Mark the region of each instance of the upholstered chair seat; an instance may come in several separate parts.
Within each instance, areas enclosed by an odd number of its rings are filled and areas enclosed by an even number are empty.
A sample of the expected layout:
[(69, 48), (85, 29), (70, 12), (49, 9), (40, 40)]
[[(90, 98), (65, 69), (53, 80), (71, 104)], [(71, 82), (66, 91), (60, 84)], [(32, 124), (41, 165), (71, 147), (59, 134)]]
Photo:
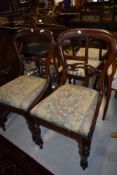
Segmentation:
[(0, 88), (0, 103), (12, 106), (13, 107), (18, 108), (23, 110), (27, 110), (39, 94), (41, 94), (41, 93), (45, 86), (48, 80), (44, 79), (34, 76), (29, 76), (23, 75), (11, 81), (1, 87)]
[(66, 84), (58, 89), (44, 100), (37, 105), (31, 110), (31, 114), (39, 118), (52, 124), (52, 123), (58, 126), (59, 127), (69, 130), (69, 131), (81, 134), (87, 136), (89, 132), (92, 122), (97, 102), (98, 92), (94, 90), (80, 86), (76, 86), (71, 84)]

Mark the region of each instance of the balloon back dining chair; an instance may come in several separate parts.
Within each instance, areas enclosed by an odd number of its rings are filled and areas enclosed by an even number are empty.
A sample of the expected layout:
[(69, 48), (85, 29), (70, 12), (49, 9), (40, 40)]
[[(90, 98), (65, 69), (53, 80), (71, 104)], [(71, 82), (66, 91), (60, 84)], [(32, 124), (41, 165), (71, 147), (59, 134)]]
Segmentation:
[[(90, 152), (92, 137), (95, 129), (96, 123), (99, 113), (103, 96), (105, 77), (107, 74), (109, 67), (114, 67), (114, 60), (116, 55), (117, 49), (117, 42), (115, 38), (111, 34), (106, 31), (97, 29), (70, 29), (60, 34), (58, 38), (57, 45), (61, 70), (60, 77), (60, 87), (59, 87), (47, 97), (31, 109), (29, 119), (32, 126), (33, 132), (37, 141), (37, 144), (40, 144), (40, 125), (53, 130), (64, 135), (69, 137), (77, 141), (78, 143), (80, 158), (81, 156), (80, 165), (84, 171), (88, 166), (88, 159)], [(98, 67), (94, 67), (88, 64), (88, 46), (92, 42), (102, 41), (105, 45), (107, 49), (106, 58), (102, 65), (101, 72)], [(72, 44), (75, 48), (78, 41), (79, 45), (86, 45), (86, 49), (85, 53), (86, 57), (85, 59), (81, 57), (80, 61), (72, 65), (67, 63), (65, 52), (66, 45)], [(84, 83), (83, 84), (70, 84), (67, 80), (70, 71), (79, 70), (77, 69), (83, 70), (84, 80), (83, 78)], [(92, 88), (89, 83), (86, 82), (88, 78), (95, 75), (98, 75), (97, 86), (96, 84), (96, 89)], [(113, 68), (110, 73), (109, 77), (111, 80), (115, 70)], [(76, 59), (75, 55), (73, 58)]]
[[(54, 41), (52, 32), (46, 29), (40, 29), (33, 28), (29, 29), (24, 29), (20, 31), (18, 31), (13, 40), (15, 49), (20, 61), (20, 73), (18, 77), (0, 87), (0, 108), (7, 110), (10, 112), (14, 112), (20, 114), (26, 118), (28, 124), (28, 122), (27, 115), (30, 109), (41, 100), (50, 92), (51, 86), (51, 76), (49, 70), (49, 65), (50, 61), (52, 58), (52, 52), (54, 45)], [(22, 50), (23, 44), (27, 44), (28, 41), (29, 44), (29, 40), (34, 38), (35, 47), (33, 47), (34, 51), (36, 49), (37, 52), (41, 52), (44, 56), (46, 55), (45, 60), (46, 58), (45, 65), (45, 72), (43, 77), (33, 76), (35, 75), (30, 75), (22, 74), (25, 72), (23, 71), (24, 65), (24, 59), (22, 55)], [(24, 40), (27, 41), (27, 42), (24, 42)], [(43, 48), (46, 46), (46, 49)], [(35, 138), (32, 139), (35, 141)], [(3, 124), (0, 125), (3, 126)], [(38, 47), (39, 49), (36, 48)]]

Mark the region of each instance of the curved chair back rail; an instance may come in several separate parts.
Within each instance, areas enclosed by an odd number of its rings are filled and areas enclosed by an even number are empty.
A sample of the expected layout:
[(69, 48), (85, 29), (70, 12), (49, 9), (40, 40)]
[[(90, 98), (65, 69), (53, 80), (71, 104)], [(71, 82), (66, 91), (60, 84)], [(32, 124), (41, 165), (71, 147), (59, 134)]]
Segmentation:
[[(90, 150), (93, 132), (95, 128), (96, 123), (100, 108), (103, 95), (103, 88), (105, 77), (110, 66), (114, 67), (113, 64), (116, 55), (117, 49), (117, 42), (115, 38), (108, 32), (103, 30), (91, 29), (71, 29), (66, 31), (59, 35), (57, 45), (58, 47), (59, 57), (62, 69), (60, 87), (57, 89), (46, 98), (36, 105), (30, 112), (30, 118), (29, 116), (32, 131), (37, 144), (40, 145), (40, 125), (44, 126), (48, 128), (56, 131), (62, 134), (72, 138), (76, 140), (79, 144), (79, 151), (81, 158), (80, 164), (83, 169), (86, 169), (88, 165), (88, 157), (90, 153)], [(66, 57), (64, 53), (65, 49), (71, 44), (70, 41), (76, 46), (76, 41), (80, 40), (74, 40), (75, 37), (82, 38), (86, 38), (86, 41), (90, 41), (94, 38), (106, 42), (108, 47), (106, 59), (104, 61), (101, 71), (94, 67), (86, 64), (85, 62), (81, 64), (75, 64), (74, 67), (81, 68), (88, 70), (88, 74), (98, 73), (98, 84), (96, 90), (91, 87), (86, 87), (76, 84), (77, 85), (66, 83), (68, 72), (68, 68), (66, 60)], [(115, 70), (113, 68), (110, 74), (110, 77), (113, 76)], [(72, 40), (69, 39), (73, 36)], [(88, 49), (88, 43), (87, 46)]]

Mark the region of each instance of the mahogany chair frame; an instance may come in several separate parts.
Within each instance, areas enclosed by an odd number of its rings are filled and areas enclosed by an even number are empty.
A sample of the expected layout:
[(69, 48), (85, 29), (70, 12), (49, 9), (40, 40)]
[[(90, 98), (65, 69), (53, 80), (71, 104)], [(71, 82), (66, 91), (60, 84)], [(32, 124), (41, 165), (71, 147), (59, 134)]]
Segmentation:
[[(46, 39), (49, 44), (48, 51), (46, 57), (46, 76), (43, 77), (48, 80), (41, 92), (35, 98), (29, 107), (25, 110), (21, 108), (19, 108), (6, 104), (5, 103), (1, 101), (0, 104), (0, 108), (1, 108), (5, 111), (9, 111), (2, 121), (0, 121), (1, 122), (0, 125), (3, 129), (4, 131), (5, 129), (5, 122), (7, 121), (7, 117), (10, 112), (14, 112), (14, 113), (22, 115), (26, 120), (28, 124), (30, 130), (30, 123), (28, 121), (28, 117), (30, 109), (34, 106), (49, 94), (51, 90), (51, 77), (49, 68), (50, 62), (50, 61), (52, 58), (52, 51), (54, 47), (54, 40), (52, 32), (46, 29), (31, 28), (25, 29), (17, 32), (13, 39), (13, 43), (15, 48), (16, 53), (18, 56), (20, 64), (20, 70), (19, 77), (23, 75), (24, 75), (24, 68), (23, 59), (21, 54), (21, 50), (19, 46), (19, 41), (18, 39), (25, 35), (27, 36), (27, 34), (29, 38), (35, 36), (37, 36), (37, 41), (39, 36)], [(34, 138), (32, 140), (36, 142)], [(20, 93), (22, 93), (21, 91)], [(33, 84), (33, 81), (32, 82)]]
[[(103, 65), (101, 72), (96, 69), (94, 69), (89, 65), (84, 64), (83, 69), (87, 69), (88, 71), (90, 70), (92, 74), (97, 74), (98, 71), (98, 77), (97, 90), (99, 94), (97, 103), (93, 119), (89, 132), (87, 136), (85, 136), (81, 134), (70, 131), (64, 128), (52, 123), (49, 121), (43, 119), (38, 116), (32, 114), (32, 111), (30, 114), (29, 119), (32, 127), (32, 131), (37, 141), (37, 144), (40, 145), (40, 125), (53, 130), (64, 135), (69, 137), (77, 141), (78, 143), (80, 158), (81, 156), (80, 164), (83, 170), (85, 170), (88, 166), (88, 158), (90, 153), (92, 138), (95, 128), (95, 127), (99, 112), (103, 96), (103, 86), (106, 74), (110, 65), (114, 68), (114, 60), (116, 55), (117, 49), (117, 42), (115, 38), (111, 34), (106, 31), (97, 29), (71, 29), (69, 30), (64, 32), (59, 35), (57, 44), (59, 53), (59, 59), (61, 59), (61, 64), (63, 68), (62, 77), (59, 78), (61, 79), (60, 84), (61, 86), (65, 84), (67, 77), (68, 73), (68, 69), (65, 58), (63, 53), (62, 48), (63, 41), (69, 37), (70, 36), (74, 36), (78, 35), (82, 37), (88, 37), (95, 38), (103, 40), (107, 42), (109, 46), (108, 56), (106, 60)], [(113, 76), (114, 69), (113, 68), (110, 77)], [(75, 65), (80, 68), (83, 66), (79, 64)]]

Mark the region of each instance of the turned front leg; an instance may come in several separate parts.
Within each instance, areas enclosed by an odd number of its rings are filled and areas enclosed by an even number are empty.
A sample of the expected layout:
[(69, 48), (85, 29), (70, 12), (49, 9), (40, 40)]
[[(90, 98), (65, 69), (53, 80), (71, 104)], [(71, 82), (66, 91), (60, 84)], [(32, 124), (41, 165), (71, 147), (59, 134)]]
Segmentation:
[(43, 141), (41, 137), (41, 132), (40, 125), (38, 123), (34, 122), (29, 122), (28, 120), (28, 125), (32, 135), (32, 138), (35, 143), (35, 144), (39, 145), (40, 149), (44, 148), (43, 147)]
[(79, 143), (78, 143), (80, 158), (81, 156), (80, 165), (84, 171), (88, 166), (88, 158), (90, 154), (90, 147), (91, 143), (88, 139), (88, 141), (82, 141)]

